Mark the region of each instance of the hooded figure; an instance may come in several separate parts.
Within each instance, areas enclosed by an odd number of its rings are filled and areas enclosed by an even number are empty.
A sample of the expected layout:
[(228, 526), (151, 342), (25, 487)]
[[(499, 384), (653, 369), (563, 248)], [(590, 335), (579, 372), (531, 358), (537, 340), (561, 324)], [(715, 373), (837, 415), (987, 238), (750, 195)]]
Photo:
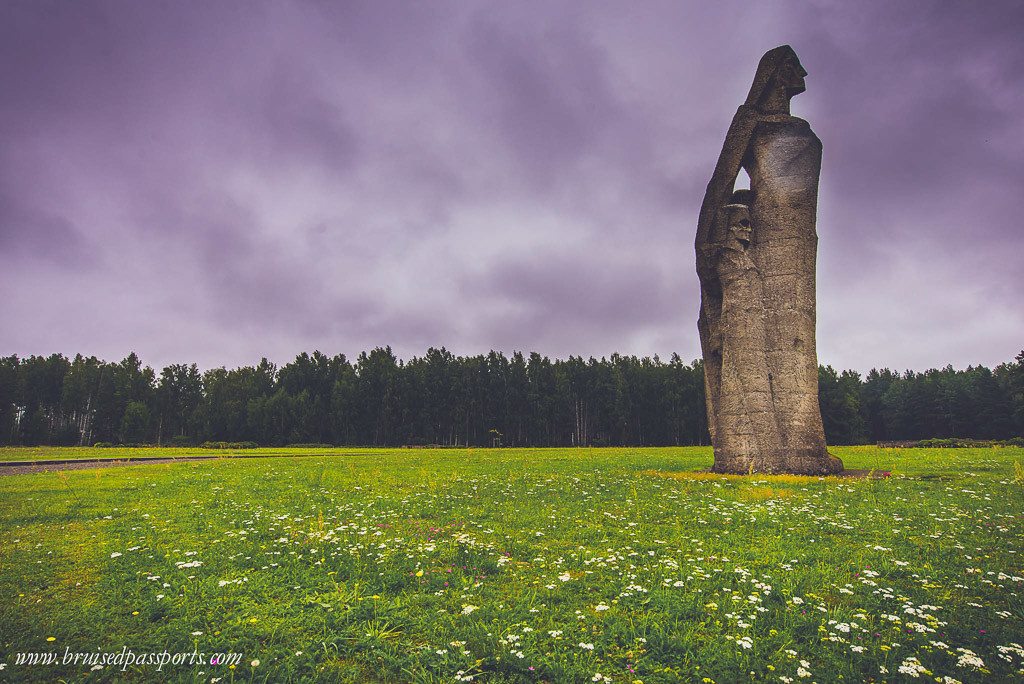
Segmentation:
[[(715, 452), (715, 472), (778, 472), (822, 474), (842, 471), (842, 463), (827, 453), (817, 397), (817, 365), (815, 339), (816, 204), (821, 145), (806, 122), (789, 114), (789, 99), (804, 90), (804, 70), (792, 48), (783, 45), (763, 55), (745, 104), (740, 106), (732, 122), (701, 207), (695, 246), (702, 301), (698, 324), (704, 359), (708, 421)], [(751, 190), (734, 192), (735, 179), (743, 167), (751, 177)]]

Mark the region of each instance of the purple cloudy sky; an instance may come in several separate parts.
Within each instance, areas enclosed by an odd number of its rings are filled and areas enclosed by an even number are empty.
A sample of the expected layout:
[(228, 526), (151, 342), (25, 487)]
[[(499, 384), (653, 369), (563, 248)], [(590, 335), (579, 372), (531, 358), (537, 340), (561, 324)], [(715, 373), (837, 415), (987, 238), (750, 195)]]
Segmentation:
[(570, 2), (86, 1), (0, 0), (0, 354), (82, 353), (116, 361), (134, 349), (149, 366), (196, 361), (202, 368), (256, 363), (262, 355), (283, 364), (302, 351), (349, 354), (389, 344), (403, 359), (443, 345), (457, 354), (521, 350), (557, 357), (623, 354), (699, 357), (693, 240), (699, 204), (732, 115), (745, 96), (761, 53), (791, 43), (808, 71), (808, 91), (793, 100), (793, 113), (809, 120), (825, 147), (819, 207), (818, 350), (820, 362), (843, 368), (997, 365), (1024, 349), (1024, 235), (1020, 210), (1024, 168), (1024, 11), (1019, 2)]

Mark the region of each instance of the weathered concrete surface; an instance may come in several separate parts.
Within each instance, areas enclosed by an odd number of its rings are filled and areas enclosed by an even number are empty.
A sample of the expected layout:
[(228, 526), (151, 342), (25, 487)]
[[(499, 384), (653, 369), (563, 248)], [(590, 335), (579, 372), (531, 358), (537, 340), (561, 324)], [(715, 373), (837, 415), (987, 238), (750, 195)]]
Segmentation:
[[(763, 56), (748, 97), (733, 120), (702, 205), (695, 244), (702, 295), (701, 315), (698, 323), (704, 359), (708, 418), (715, 455), (714, 472), (742, 473), (751, 472), (811, 474), (831, 474), (843, 471), (842, 461), (827, 453), (818, 401), (815, 329), (816, 207), (822, 145), (806, 121), (789, 115), (789, 98), (804, 90), (804, 71), (791, 47), (781, 46)], [(741, 166), (751, 176), (751, 190), (732, 191)]]

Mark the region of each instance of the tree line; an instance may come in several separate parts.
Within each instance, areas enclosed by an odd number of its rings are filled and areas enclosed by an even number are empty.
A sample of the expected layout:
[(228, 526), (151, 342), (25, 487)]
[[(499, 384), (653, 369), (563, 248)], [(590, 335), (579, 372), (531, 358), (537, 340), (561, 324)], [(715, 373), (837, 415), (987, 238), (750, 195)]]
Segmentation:
[[(669, 359), (614, 355), (607, 358), (552, 360), (533, 352), (459, 357), (441, 347), (403, 362), (387, 347), (361, 353), (353, 362), (344, 355), (302, 354), (280, 368), (263, 358), (258, 365), (200, 371), (196, 364), (172, 364), (158, 374), (132, 353), (117, 364), (79, 355), (71, 359), (61, 355), (0, 358), (0, 445), (91, 445), (98, 442), (171, 445), (251, 441), (267, 446), (303, 443), (388, 446), (412, 445), (537, 447), (542, 446), (663, 446), (708, 444), (702, 362), (685, 363), (675, 354)], [(831, 366), (819, 367), (819, 396), (827, 443), (836, 445), (947, 437), (998, 440), (1024, 436), (1024, 350), (1013, 360), (991, 370), (983, 366), (899, 373), (874, 369), (863, 378), (855, 371), (836, 372)]]

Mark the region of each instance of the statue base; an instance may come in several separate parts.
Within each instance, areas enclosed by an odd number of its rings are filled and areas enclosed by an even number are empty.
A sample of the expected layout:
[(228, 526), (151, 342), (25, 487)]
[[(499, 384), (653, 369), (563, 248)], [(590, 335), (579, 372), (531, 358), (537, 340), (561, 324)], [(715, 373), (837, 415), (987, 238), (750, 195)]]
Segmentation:
[(836, 456), (827, 453), (823, 456), (798, 456), (783, 454), (756, 457), (744, 456), (722, 457), (716, 454), (711, 472), (719, 474), (757, 474), (823, 476), (840, 475), (844, 470), (843, 462)]

